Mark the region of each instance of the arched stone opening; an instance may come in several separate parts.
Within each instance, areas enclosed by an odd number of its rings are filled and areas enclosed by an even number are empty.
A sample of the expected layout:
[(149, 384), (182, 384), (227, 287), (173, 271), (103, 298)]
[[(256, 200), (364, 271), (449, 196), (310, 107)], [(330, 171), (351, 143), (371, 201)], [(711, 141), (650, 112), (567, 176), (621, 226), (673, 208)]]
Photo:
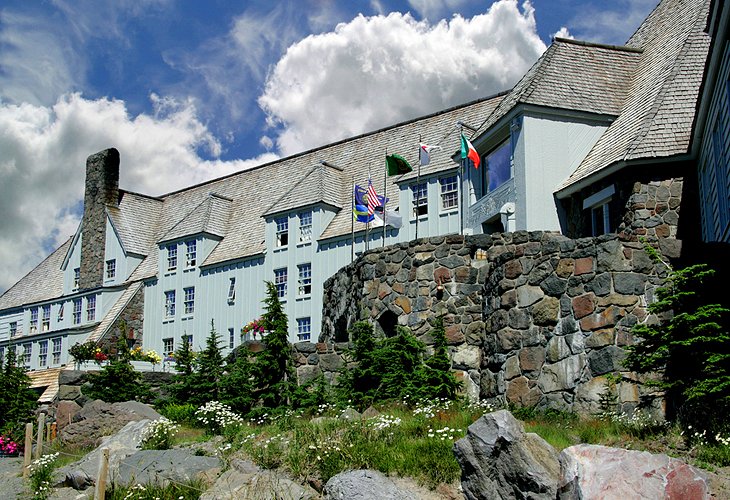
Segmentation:
[(384, 311), (377, 320), (379, 325), (384, 333), (385, 337), (393, 337), (397, 334), (398, 316), (393, 312), (389, 310)]

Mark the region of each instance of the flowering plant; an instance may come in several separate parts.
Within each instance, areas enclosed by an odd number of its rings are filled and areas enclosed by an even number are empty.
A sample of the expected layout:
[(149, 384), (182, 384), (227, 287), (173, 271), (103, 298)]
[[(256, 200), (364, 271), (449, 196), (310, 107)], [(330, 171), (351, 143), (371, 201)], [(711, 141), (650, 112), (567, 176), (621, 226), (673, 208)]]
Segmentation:
[(19, 450), (19, 445), (8, 437), (4, 436), (0, 436), (0, 452), (11, 455), (15, 455)]
[(94, 360), (98, 363), (108, 360), (108, 355), (104, 352), (100, 349), (102, 348), (97, 347), (94, 352)]
[(130, 352), (130, 356), (132, 360), (139, 361), (145, 361), (150, 362), (153, 364), (159, 364), (162, 360), (161, 356), (154, 351), (155, 350), (144, 351), (141, 346), (135, 346)]
[(263, 323), (261, 317), (252, 321), (243, 327), (241, 331), (243, 337), (250, 332), (255, 340), (257, 333), (263, 337), (264, 331)]
[(95, 342), (89, 341), (82, 344), (78, 342), (69, 348), (69, 354), (73, 357), (75, 362), (78, 363), (95, 359), (95, 353), (98, 348)]

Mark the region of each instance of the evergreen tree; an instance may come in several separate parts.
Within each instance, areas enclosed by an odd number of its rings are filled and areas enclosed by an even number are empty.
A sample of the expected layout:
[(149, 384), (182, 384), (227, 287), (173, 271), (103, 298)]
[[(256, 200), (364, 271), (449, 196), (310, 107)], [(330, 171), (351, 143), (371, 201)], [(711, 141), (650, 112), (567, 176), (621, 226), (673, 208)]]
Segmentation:
[(176, 402), (181, 404), (190, 402), (189, 400), (191, 393), (191, 385), (192, 381), (191, 376), (194, 371), (196, 353), (193, 350), (187, 335), (182, 335), (179, 347), (174, 353), (175, 365), (174, 367), (177, 373), (173, 376), (170, 391)]
[(273, 283), (266, 281), (267, 293), (264, 303), (265, 312), (262, 317), (262, 323), (267, 334), (265, 338), (266, 349), (259, 353), (257, 364), (257, 380), (259, 389), (258, 398), (265, 408), (277, 408), (287, 404), (291, 395), (291, 388), (296, 382), (294, 374), (291, 346), (288, 340), (288, 319), (278, 298), (276, 289)]
[(255, 377), (254, 371), (255, 367), (250, 358), (253, 355), (245, 344), (240, 346), (234, 356), (230, 356), (226, 367), (226, 371), (223, 375), (221, 382), (220, 395), (220, 401), (228, 405), (236, 412), (243, 415), (247, 414), (251, 409), (255, 402)]
[(434, 322), (434, 327), (431, 333), (434, 343), (434, 354), (429, 358), (425, 362), (426, 367), (423, 372), (424, 382), (420, 388), (423, 397), (428, 399), (441, 398), (452, 399), (456, 397), (460, 384), (451, 371), (451, 362), (448, 355), (445, 331), (442, 318), (437, 318)]
[(31, 382), (23, 366), (18, 366), (15, 349), (11, 346), (7, 351), (4, 363), (0, 358), (0, 434), (10, 435), (14, 441), (21, 443), (23, 438), (23, 425), (32, 419), (34, 409), (36, 408), (38, 395), (30, 388)]
[(211, 330), (209, 335), (206, 340), (206, 348), (196, 356), (194, 365), (195, 369), (192, 373), (188, 375), (189, 383), (189, 391), (188, 402), (198, 405), (204, 404), (210, 401), (219, 400), (221, 391), (221, 381), (223, 377), (224, 367), (223, 357), (221, 351), (220, 338), (215, 329), (214, 322), (211, 320)]
[(107, 365), (98, 373), (89, 373), (88, 375), (91, 386), (86, 392), (89, 397), (111, 403), (135, 400), (148, 402), (153, 398), (149, 385), (144, 382), (141, 373), (135, 370), (131, 363), (131, 354), (125, 338), (121, 335), (116, 342), (117, 354), (111, 357)]

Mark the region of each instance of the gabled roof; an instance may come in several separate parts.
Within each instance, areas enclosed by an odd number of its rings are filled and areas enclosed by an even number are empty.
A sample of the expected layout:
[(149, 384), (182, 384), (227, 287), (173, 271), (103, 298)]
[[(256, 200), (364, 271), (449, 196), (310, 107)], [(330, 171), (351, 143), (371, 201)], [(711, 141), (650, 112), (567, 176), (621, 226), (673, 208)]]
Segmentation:
[(314, 166), (264, 212), (263, 217), (267, 217), (279, 213), (290, 211), (295, 208), (322, 203), (338, 208), (342, 208), (341, 204), (342, 194), (342, 176), (343, 168), (325, 162)]
[(707, 19), (709, 0), (663, 0), (626, 44), (643, 50), (626, 100), (619, 115), (599, 139), (582, 163), (571, 176), (558, 186), (558, 191), (568, 194), (593, 177), (605, 175), (611, 166), (618, 167), (621, 163), (669, 157), (687, 153), (698, 94), (710, 40), (704, 29)]
[(66, 242), (59, 247), (36, 267), (3, 294), (0, 298), (0, 310), (21, 306), (25, 304), (49, 300), (63, 295), (63, 275), (61, 267), (73, 239), (69, 238)]
[(223, 197), (211, 192), (204, 200), (164, 235), (158, 242), (168, 241), (193, 235), (202, 233), (217, 236), (222, 238), (226, 235), (232, 199)]
[(120, 239), (125, 252), (141, 255), (146, 255), (155, 240), (157, 224), (162, 208), (162, 203), (160, 199), (120, 190), (120, 200), (119, 207), (107, 206), (107, 212), (114, 227)]
[(479, 127), (475, 136), (479, 136), (498, 122), (520, 104), (528, 104), (552, 108), (558, 108), (604, 115), (619, 115), (626, 98), (630, 82), (638, 63), (641, 51), (634, 48), (611, 46), (556, 38), (552, 44)]

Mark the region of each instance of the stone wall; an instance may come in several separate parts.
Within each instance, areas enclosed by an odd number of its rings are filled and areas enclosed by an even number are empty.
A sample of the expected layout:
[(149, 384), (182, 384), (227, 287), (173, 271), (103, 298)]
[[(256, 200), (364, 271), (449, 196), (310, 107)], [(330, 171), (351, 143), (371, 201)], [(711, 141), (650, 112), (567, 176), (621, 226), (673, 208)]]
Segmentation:
[[(321, 350), (337, 341), (347, 341), (347, 330), (357, 320), (371, 321), (379, 335), (390, 335), (394, 324), (408, 326), (426, 345), (432, 344), (429, 333), (433, 319), (443, 317), (453, 366), (470, 396), (498, 401), (587, 412), (597, 411), (600, 394), (609, 386), (608, 374), (622, 374), (614, 389), (625, 410), (644, 402), (650, 404), (656, 395), (643, 388), (638, 377), (622, 370), (623, 347), (632, 343), (631, 327), (638, 322), (655, 320), (647, 316), (646, 304), (665, 273), (664, 266), (653, 264), (639, 242), (622, 240), (616, 235), (574, 240), (552, 232), (520, 232), (488, 235), (436, 237), (370, 250), (354, 263), (341, 270), (325, 283)], [(318, 371), (308, 362), (300, 364), (299, 373)]]

